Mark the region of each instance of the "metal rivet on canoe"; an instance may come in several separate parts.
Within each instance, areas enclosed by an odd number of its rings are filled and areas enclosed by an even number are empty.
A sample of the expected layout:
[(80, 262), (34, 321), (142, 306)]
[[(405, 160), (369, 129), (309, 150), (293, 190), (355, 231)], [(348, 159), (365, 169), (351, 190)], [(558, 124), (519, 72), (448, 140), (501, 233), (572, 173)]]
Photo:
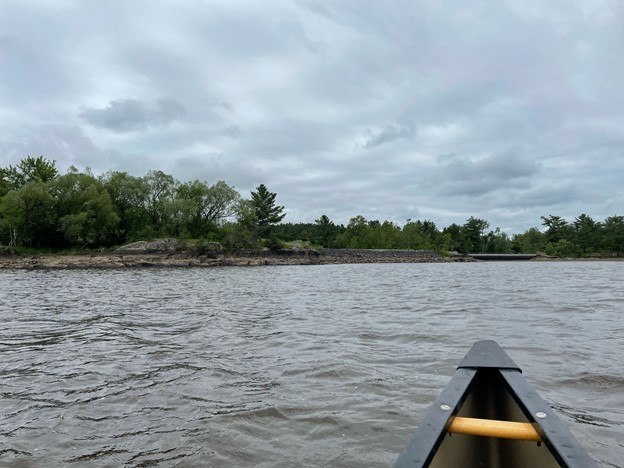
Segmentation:
[(542, 419), (547, 417), (546, 413), (542, 412), (538, 412), (534, 415), (538, 418)]
[(445, 411), (449, 411), (451, 410), (451, 406), (450, 406), (446, 404), (442, 404), (440, 407), (441, 409)]

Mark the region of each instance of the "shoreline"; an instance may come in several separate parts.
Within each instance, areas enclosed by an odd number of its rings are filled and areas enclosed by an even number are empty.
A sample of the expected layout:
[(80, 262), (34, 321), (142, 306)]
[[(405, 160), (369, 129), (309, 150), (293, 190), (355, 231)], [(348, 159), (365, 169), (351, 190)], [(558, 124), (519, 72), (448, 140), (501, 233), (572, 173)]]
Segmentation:
[(431, 251), (335, 249), (327, 249), (321, 253), (311, 250), (258, 251), (247, 250), (229, 253), (217, 252), (208, 252), (200, 254), (196, 252), (117, 252), (73, 254), (25, 255), (13, 254), (0, 256), (0, 269), (21, 270), (86, 269), (121, 269), (128, 268), (197, 267), (201, 268), (229, 266), (299, 265), (347, 264), (370, 263), (446, 263), (459, 260), (443, 256)]
[[(255, 251), (251, 250), (228, 253), (218, 252), (201, 253), (184, 251), (172, 252), (110, 252), (102, 253), (34, 255), (6, 254), (0, 257), (0, 270), (54, 270), (77, 269), (167, 268), (194, 267), (203, 268), (233, 266), (302, 265), (353, 264), (380, 263), (436, 263), (481, 262), (488, 260), (478, 260), (465, 256), (446, 257), (432, 251), (420, 250), (378, 250), (356, 249), (326, 249), (322, 252), (310, 250)], [(516, 262), (585, 262), (624, 261), (622, 257), (604, 258), (557, 258), (539, 256), (529, 260), (512, 260)]]

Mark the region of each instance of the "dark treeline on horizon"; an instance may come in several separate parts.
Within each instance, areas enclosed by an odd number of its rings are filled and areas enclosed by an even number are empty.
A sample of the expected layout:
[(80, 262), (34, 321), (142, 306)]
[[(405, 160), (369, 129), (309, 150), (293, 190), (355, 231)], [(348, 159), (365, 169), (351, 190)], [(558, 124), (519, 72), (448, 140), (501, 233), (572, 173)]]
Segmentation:
[(583, 213), (570, 222), (558, 216), (541, 216), (542, 231), (534, 226), (521, 233), (510, 236), (498, 229), (491, 229), (487, 220), (471, 217), (462, 225), (454, 223), (440, 230), (431, 220), (408, 220), (403, 227), (389, 221), (368, 220), (359, 215), (352, 218), (347, 226), (336, 224), (323, 214), (313, 223), (281, 223), (285, 215), (283, 206), (276, 205), (276, 194), (271, 192), (261, 183), (247, 200), (223, 180), (213, 184), (197, 181), (181, 182), (161, 171), (150, 171), (143, 178), (113, 171), (97, 176), (88, 169), (82, 173), (72, 166), (65, 174), (59, 174), (54, 162), (41, 156), (36, 158), (28, 156), (16, 166), (0, 168), (0, 245), (57, 249), (110, 247), (130, 242), (161, 237), (173, 237), (220, 243), (228, 250), (283, 247), (287, 243), (298, 242), (302, 245), (338, 248), (387, 249), (428, 249), (440, 252), (453, 251), (464, 253), (544, 253), (561, 256), (624, 256), (624, 216), (613, 215), (600, 222)]

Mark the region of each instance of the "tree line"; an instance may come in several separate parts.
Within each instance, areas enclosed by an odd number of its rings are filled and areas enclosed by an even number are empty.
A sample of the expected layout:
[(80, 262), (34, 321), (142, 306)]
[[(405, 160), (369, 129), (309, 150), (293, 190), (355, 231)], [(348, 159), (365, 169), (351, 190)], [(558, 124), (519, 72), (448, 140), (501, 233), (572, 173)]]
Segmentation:
[(283, 206), (276, 205), (275, 196), (263, 185), (258, 186), (249, 199), (243, 199), (235, 189), (222, 180), (212, 184), (198, 180), (182, 183), (163, 171), (150, 171), (143, 177), (132, 176), (125, 172), (111, 171), (96, 177), (89, 169), (82, 173), (72, 166), (65, 174), (59, 174), (54, 162), (41, 156), (36, 158), (28, 156), (16, 166), (0, 168), (0, 242), (12, 246), (59, 248), (77, 247), (82, 248), (107, 247), (145, 239), (172, 237), (221, 242), (230, 249), (256, 248), (268, 234), (271, 226), (281, 221), (285, 215)]
[(222, 181), (211, 183), (199, 181), (181, 182), (161, 171), (153, 170), (140, 178), (118, 170), (96, 176), (88, 169), (82, 172), (72, 166), (65, 174), (59, 174), (54, 161), (45, 158), (28, 156), (15, 166), (0, 168), (0, 244), (44, 248), (90, 248), (109, 247), (134, 241), (163, 237), (173, 237), (221, 243), (228, 250), (269, 247), (276, 249), (295, 242), (300, 245), (339, 248), (385, 249), (427, 249), (441, 252), (452, 251), (463, 253), (544, 253), (561, 256), (624, 255), (624, 216), (611, 216), (600, 222), (583, 213), (571, 222), (554, 215), (542, 216), (543, 231), (534, 226), (524, 232), (510, 236), (498, 228), (492, 230), (487, 220), (471, 217), (463, 224), (452, 224), (440, 230), (432, 220), (408, 220), (402, 227), (390, 221), (367, 220), (361, 215), (353, 217), (347, 225), (336, 224), (323, 214), (313, 223), (281, 223), (285, 216), (284, 207), (277, 204), (276, 195), (261, 183), (246, 199), (233, 187)]

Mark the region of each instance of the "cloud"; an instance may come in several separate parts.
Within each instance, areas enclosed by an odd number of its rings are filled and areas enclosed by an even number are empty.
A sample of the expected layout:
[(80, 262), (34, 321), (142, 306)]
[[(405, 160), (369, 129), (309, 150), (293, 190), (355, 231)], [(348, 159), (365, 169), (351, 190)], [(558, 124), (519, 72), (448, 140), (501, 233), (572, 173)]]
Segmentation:
[(399, 139), (411, 139), (416, 133), (416, 128), (414, 124), (410, 122), (404, 122), (404, 123), (393, 125), (387, 125), (377, 132), (374, 132), (368, 129), (364, 132), (368, 137), (364, 145), (365, 148), (374, 148)]
[(14, 164), (27, 155), (37, 156), (42, 155), (50, 159), (58, 161), (61, 168), (65, 168), (73, 164), (83, 167), (90, 166), (100, 170), (105, 170), (110, 162), (109, 155), (95, 146), (92, 140), (84, 133), (80, 127), (74, 125), (52, 124), (24, 126), (17, 128), (0, 128), (0, 153), (3, 157), (3, 164), (10, 163)]
[(481, 158), (475, 159), (464, 157), (459, 157), (453, 154), (439, 157), (440, 164), (437, 170), (437, 175), (431, 180), (438, 188), (438, 193), (443, 195), (464, 196), (479, 196), (500, 189), (512, 187), (527, 187), (529, 183), (529, 178), (536, 175), (541, 170), (538, 162), (526, 157), (521, 151), (509, 150), (504, 152), (491, 154)]
[(344, 224), (354, 215), (404, 222), (406, 218), (430, 217), (440, 226), (463, 221), (472, 215), (488, 219), (491, 225), (520, 230), (539, 223), (539, 216), (550, 213), (573, 217), (584, 211), (598, 219), (620, 212), (624, 195), (624, 92), (623, 30), (624, 4), (610, 1), (552, 3), (528, 6), (517, 0), (475, 2), (451, 6), (430, 0), (416, 4), (409, 0), (323, 3), (315, 0), (276, 0), (270, 7), (251, 0), (190, 2), (44, 2), (25, 0), (3, 4), (0, 32), (0, 167), (15, 163), (29, 153), (57, 159), (60, 167), (90, 165), (96, 172), (119, 168), (140, 176), (150, 169), (162, 169), (181, 179), (225, 180), (245, 193), (264, 182), (289, 210), (288, 221), (312, 221), (324, 213)]
[(79, 117), (91, 125), (117, 133), (122, 133), (138, 131), (144, 131), (150, 128), (165, 126), (173, 122), (184, 118), (186, 111), (183, 105), (173, 99), (163, 98), (150, 105), (134, 99), (113, 100), (105, 109), (87, 108), (80, 112)]

